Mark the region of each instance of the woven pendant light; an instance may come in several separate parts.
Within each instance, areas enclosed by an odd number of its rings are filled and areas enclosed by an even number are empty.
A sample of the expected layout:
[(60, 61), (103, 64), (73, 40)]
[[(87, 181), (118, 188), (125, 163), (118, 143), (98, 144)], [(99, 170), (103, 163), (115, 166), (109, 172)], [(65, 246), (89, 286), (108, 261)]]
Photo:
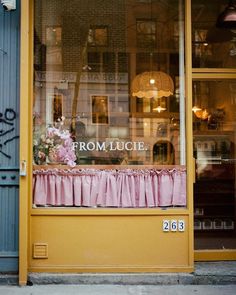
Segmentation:
[(135, 96), (141, 98), (153, 98), (168, 97), (174, 93), (174, 84), (172, 78), (167, 74), (163, 72), (159, 71), (148, 71), (137, 75), (133, 80), (131, 86), (132, 96)]
[[(140, 98), (146, 98), (150, 99), (153, 98), (158, 99), (162, 97), (168, 97), (174, 93), (174, 84), (172, 79), (169, 75), (162, 71), (153, 69), (153, 52), (155, 48), (150, 48), (150, 65), (149, 70), (141, 73), (135, 76), (131, 84), (131, 90), (132, 96)], [(152, 0), (150, 2), (150, 20), (153, 20), (153, 5)], [(159, 107), (158, 111), (163, 111)]]

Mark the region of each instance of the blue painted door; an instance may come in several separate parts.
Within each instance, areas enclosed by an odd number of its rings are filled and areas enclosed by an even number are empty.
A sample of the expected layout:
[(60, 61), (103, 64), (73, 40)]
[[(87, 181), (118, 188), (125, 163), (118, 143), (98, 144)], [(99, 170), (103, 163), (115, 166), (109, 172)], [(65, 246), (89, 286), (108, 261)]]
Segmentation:
[(0, 272), (18, 272), (18, 224), (19, 178), (19, 37), (20, 33), (19, 24), (19, 1), (17, 1), (17, 9), (9, 12), (5, 12), (1, 4), (0, 7)]

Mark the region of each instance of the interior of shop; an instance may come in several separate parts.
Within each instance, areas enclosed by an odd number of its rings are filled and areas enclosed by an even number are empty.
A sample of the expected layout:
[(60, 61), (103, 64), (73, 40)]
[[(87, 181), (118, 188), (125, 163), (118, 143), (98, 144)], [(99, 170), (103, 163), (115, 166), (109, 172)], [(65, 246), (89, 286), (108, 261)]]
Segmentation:
[(196, 160), (196, 181), (194, 185), (194, 209), (195, 231), (195, 249), (199, 250), (206, 249), (236, 249), (236, 235), (235, 222), (236, 210), (235, 187), (235, 130), (236, 84), (234, 79), (227, 79), (223, 73), (225, 69), (235, 68), (236, 54), (235, 47), (236, 43), (236, 32), (233, 23), (225, 23), (224, 18), (230, 6), (228, 1), (193, 1), (192, 12), (193, 68), (199, 69), (210, 68), (221, 69), (221, 74), (219, 79), (215, 78), (214, 73), (193, 79), (192, 89), (193, 95), (192, 99), (193, 109), (193, 144), (194, 156)]
[(195, 100), (195, 109), (193, 115), (194, 155), (196, 162), (196, 182), (194, 186), (194, 204), (195, 226), (195, 244), (197, 249), (231, 249), (236, 247), (235, 230), (234, 226), (235, 214), (235, 125), (234, 121), (235, 113), (235, 94), (234, 89), (235, 85), (235, 81), (231, 80), (208, 80), (203, 81), (193, 81), (193, 87), (194, 91), (193, 100)]

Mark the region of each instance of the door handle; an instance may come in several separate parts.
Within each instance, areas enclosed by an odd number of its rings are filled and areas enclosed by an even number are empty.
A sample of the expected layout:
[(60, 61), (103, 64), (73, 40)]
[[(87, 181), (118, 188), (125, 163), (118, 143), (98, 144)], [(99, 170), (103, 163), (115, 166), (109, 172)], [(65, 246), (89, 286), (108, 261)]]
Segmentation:
[(26, 176), (27, 174), (27, 165), (26, 160), (22, 160), (20, 163), (20, 174), (19, 172), (20, 176)]

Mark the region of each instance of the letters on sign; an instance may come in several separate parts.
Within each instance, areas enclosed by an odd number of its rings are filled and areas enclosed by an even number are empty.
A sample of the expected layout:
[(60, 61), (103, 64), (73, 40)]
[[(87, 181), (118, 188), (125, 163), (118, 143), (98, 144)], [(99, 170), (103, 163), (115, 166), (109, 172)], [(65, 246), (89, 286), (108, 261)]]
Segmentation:
[(73, 142), (73, 148), (76, 149), (80, 151), (95, 151), (93, 150), (100, 151), (143, 151), (147, 150), (147, 149), (144, 142), (138, 142), (126, 141), (128, 142), (120, 141), (100, 142), (84, 142), (80, 141), (82, 142)]

